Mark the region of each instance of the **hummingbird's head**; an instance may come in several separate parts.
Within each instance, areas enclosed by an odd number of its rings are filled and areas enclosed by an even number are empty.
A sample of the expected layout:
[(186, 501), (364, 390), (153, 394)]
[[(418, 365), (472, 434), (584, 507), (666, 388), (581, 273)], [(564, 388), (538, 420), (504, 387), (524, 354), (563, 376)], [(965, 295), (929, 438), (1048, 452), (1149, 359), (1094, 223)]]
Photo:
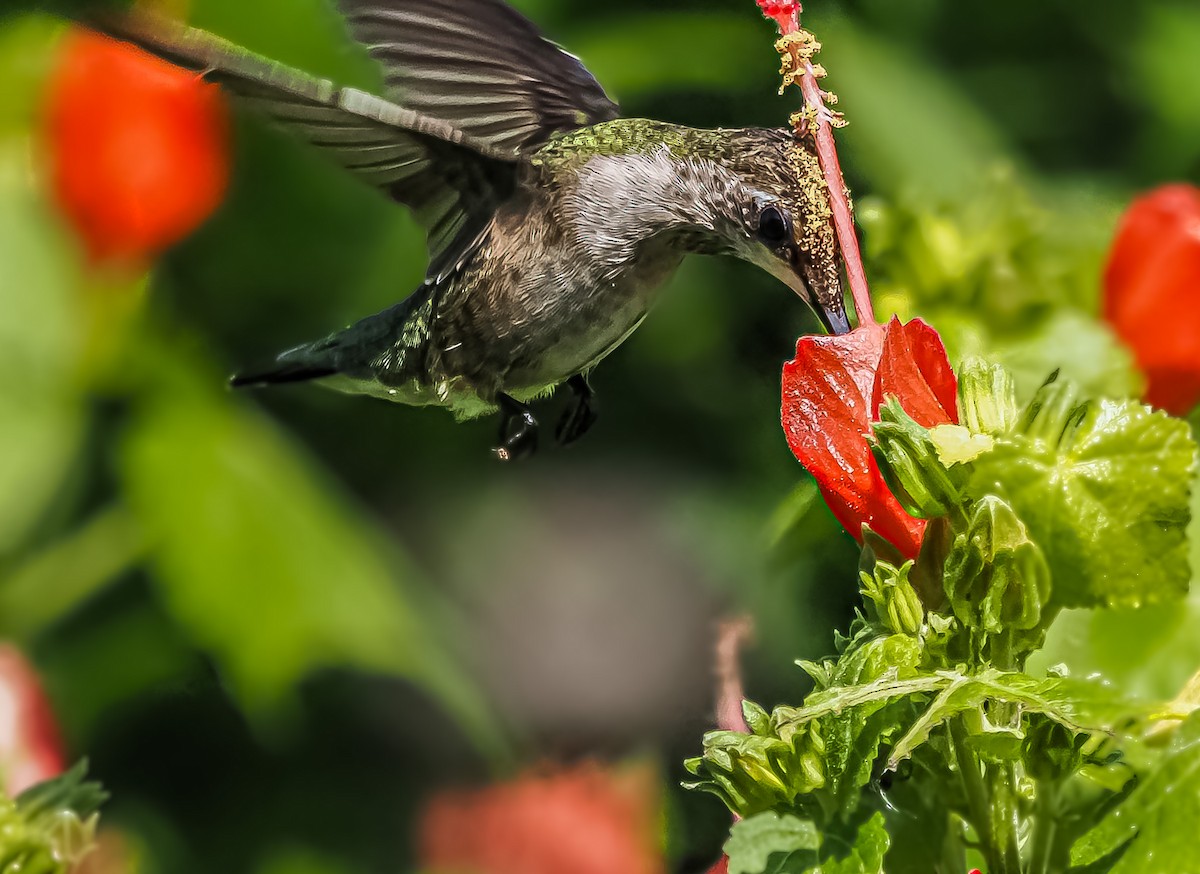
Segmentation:
[(751, 129), (729, 132), (728, 151), (721, 163), (735, 174), (741, 184), (727, 188), (729, 212), (736, 218), (720, 230), (733, 254), (762, 268), (786, 284), (811, 306), (828, 332), (838, 335), (850, 331), (842, 288), (839, 251), (832, 222), (826, 185), (816, 155), (809, 144), (788, 131)]

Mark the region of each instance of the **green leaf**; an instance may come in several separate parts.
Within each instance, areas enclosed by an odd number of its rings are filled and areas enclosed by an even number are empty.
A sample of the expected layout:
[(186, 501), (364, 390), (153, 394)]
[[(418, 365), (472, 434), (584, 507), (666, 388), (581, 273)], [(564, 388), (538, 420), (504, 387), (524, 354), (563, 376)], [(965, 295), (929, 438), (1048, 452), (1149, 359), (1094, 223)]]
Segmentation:
[(0, 314), (0, 469), (0, 555), (14, 548), (28, 532), (68, 475), (82, 435), (83, 416), (76, 371), (81, 301), (73, 293), (79, 279), (69, 267), (69, 254), (42, 210), (33, 203), (22, 182), (15, 186), (10, 179), (26, 179), (28, 158), (21, 140), (14, 151), (11, 139), (0, 137)]
[(967, 675), (957, 672), (938, 672), (945, 684), (937, 696), (891, 750), (887, 767), (894, 768), (927, 740), (931, 731), (959, 713), (981, 707), (986, 701), (1017, 705), (1023, 711), (1043, 714), (1073, 732), (1109, 731), (1118, 723), (1134, 715), (1141, 715), (1145, 709), (1132, 704), (1101, 682), (1055, 677), (1038, 679), (1025, 674), (990, 669), (976, 675)]
[[(802, 708), (778, 707), (773, 716), (780, 737), (795, 744), (798, 737), (815, 734), (821, 739), (823, 757), (820, 762), (825, 778), (820, 790), (829, 800), (823, 808), (845, 819), (858, 806), (861, 787), (870, 782), (880, 746), (897, 734), (915, 717), (915, 699), (924, 698), (948, 681), (939, 677), (925, 677), (909, 680), (896, 679), (897, 669), (892, 668), (877, 680), (864, 685), (835, 687), (811, 694)], [(917, 641), (903, 634), (880, 640), (904, 639), (919, 648)]]
[(817, 870), (817, 874), (882, 874), (884, 857), (891, 846), (883, 815), (877, 812), (859, 828), (855, 842), (850, 852), (845, 857), (825, 859)]
[(180, 370), (162, 378), (171, 386), (155, 393), (133, 421), (125, 443), (123, 473), (131, 508), (146, 532), (155, 581), (168, 608), (196, 641), (216, 657), (235, 692), (250, 709), (261, 713), (279, 703), (305, 674), (322, 667), (349, 666), (408, 677), (436, 694), (481, 740), (488, 723), (473, 693), (429, 632), (429, 605), (417, 600), (411, 568), (386, 552), (370, 521), (355, 512), (332, 484), (322, 480), (310, 463), (267, 421), (207, 391), (204, 380), (179, 361), (163, 357), (159, 370)]
[(769, 812), (745, 820), (735, 825), (724, 849), (729, 858), (729, 874), (882, 874), (884, 857), (890, 845), (883, 814), (877, 813), (859, 827), (847, 853), (843, 841), (828, 840), (811, 821), (786, 814), (781, 815)]
[(1189, 490), (1196, 448), (1186, 423), (1131, 401), (1102, 401), (1090, 405), (1078, 403), (1071, 387), (1052, 383), (1043, 388), (1028, 408), (1018, 433), (998, 439), (994, 450), (977, 460), (970, 492), (977, 495), (996, 494), (1009, 503), (1044, 553), (1053, 577), (1052, 603), (1062, 606), (1092, 606), (1143, 603), (1181, 596), (1187, 589), (1189, 577), (1186, 529), (1190, 515)]
[[(765, 812), (741, 821), (734, 826), (724, 849), (729, 859), (729, 874), (762, 874), (788, 871), (803, 872), (811, 869), (817, 863), (817, 853), (821, 844), (821, 837), (817, 828), (811, 821), (787, 814), (782, 815), (772, 812)], [(781, 854), (788, 860), (783, 868), (779, 859), (772, 862), (771, 857)]]
[(1194, 713), (1179, 729), (1167, 754), (1122, 804), (1072, 846), (1071, 858), (1072, 865), (1087, 865), (1109, 856), (1128, 844), (1128, 848), (1112, 868), (1113, 874), (1163, 874), (1167, 872), (1191, 872), (1197, 870), (1196, 833), (1200, 823), (1200, 713)]
[(778, 707), (774, 712), (774, 719), (780, 735), (786, 739), (791, 731), (806, 723), (828, 715), (841, 713), (849, 708), (874, 703), (884, 703), (897, 698), (940, 691), (952, 682), (953, 674), (926, 675), (904, 680), (898, 679), (892, 671), (869, 683), (862, 685), (833, 687), (809, 696), (802, 707)]

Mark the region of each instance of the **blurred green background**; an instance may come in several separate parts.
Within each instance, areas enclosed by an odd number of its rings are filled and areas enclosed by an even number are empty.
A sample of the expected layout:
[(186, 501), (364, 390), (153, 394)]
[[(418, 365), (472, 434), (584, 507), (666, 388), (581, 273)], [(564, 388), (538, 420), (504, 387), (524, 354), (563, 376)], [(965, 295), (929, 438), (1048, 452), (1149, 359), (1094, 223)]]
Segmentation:
[[(447, 416), (301, 386), (236, 396), (223, 386), (231, 370), (388, 306), (418, 284), (424, 270), (423, 238), (407, 215), (283, 134), (239, 115), (234, 188), (217, 215), (138, 284), (89, 276), (78, 247), (45, 196), (36, 126), (39, 95), (63, 22), (27, 3), (8, 1), (0, 17), (0, 504), (0, 634), (23, 643), (45, 675), (70, 747), (114, 793), (104, 821), (127, 832), (146, 872), (346, 873), (408, 871), (414, 818), (427, 794), (442, 786), (510, 774), (527, 762), (595, 755), (659, 760), (668, 798), (667, 850), (674, 871), (701, 871), (716, 855), (729, 821), (715, 801), (673, 789), (712, 718), (712, 645), (717, 618), (744, 610), (757, 618), (757, 643), (747, 655), (748, 692), (764, 704), (798, 700), (805, 687), (791, 660), (824, 654), (855, 603), (856, 547), (830, 518), (784, 443), (778, 422), (780, 365), (814, 321), (792, 294), (746, 263), (689, 260), (646, 325), (594, 374), (602, 420), (580, 445), (507, 467), (490, 460), (493, 420), (457, 425)], [(1013, 366), (1026, 390), (1058, 366), (1099, 393), (1137, 393), (1129, 358), (1096, 319), (1099, 269), (1120, 208), (1134, 191), (1170, 179), (1200, 180), (1200, 10), (1193, 2), (969, 4), (947, 0), (813, 0), (804, 21), (827, 46), (821, 58), (851, 123), (840, 135), (880, 314), (925, 315), (944, 333), (955, 355), (982, 351)], [(588, 64), (628, 114), (707, 126), (782, 125), (797, 97), (779, 98), (772, 31), (749, 0), (516, 0), (515, 4)], [(192, 0), (191, 20), (259, 52), (346, 83), (371, 86), (375, 75), (324, 0)], [(1115, 672), (1152, 694), (1170, 695), (1200, 663), (1200, 645), (1185, 632), (1197, 614), (1175, 609), (1065, 620), (1047, 658)]]

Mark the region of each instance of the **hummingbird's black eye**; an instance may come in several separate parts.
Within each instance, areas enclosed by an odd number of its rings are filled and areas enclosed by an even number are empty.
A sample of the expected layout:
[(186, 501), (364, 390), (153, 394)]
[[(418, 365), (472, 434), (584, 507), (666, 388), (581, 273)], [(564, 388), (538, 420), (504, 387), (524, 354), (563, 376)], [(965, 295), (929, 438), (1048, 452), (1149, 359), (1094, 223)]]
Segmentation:
[(772, 249), (777, 249), (790, 241), (792, 234), (792, 228), (790, 219), (787, 215), (775, 206), (766, 206), (759, 215), (757, 235), (761, 242)]

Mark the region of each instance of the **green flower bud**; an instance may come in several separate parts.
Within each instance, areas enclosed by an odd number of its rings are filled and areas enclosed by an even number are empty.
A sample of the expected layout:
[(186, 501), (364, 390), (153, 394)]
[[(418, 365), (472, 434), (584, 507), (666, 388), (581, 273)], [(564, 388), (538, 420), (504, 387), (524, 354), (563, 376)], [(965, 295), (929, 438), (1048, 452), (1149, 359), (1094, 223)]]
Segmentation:
[(945, 565), (945, 589), (955, 616), (966, 626), (994, 634), (1007, 630), (1031, 630), (1038, 626), (1042, 618), (1042, 609), (1050, 595), (1050, 571), (1042, 551), (1029, 537), (1026, 528), (1009, 505), (995, 496), (985, 496), (976, 502), (966, 529), (956, 537)]
[(1014, 428), (1018, 419), (1018, 410), (1013, 379), (1004, 367), (976, 358), (965, 360), (958, 368), (959, 411), (961, 424), (974, 433), (994, 435), (1006, 434)]
[(910, 561), (898, 568), (885, 562), (876, 562), (874, 575), (862, 574), (863, 588), (862, 593), (874, 606), (881, 623), (887, 631), (914, 636), (918, 635), (924, 622), (924, 608), (908, 577), (914, 564)]

